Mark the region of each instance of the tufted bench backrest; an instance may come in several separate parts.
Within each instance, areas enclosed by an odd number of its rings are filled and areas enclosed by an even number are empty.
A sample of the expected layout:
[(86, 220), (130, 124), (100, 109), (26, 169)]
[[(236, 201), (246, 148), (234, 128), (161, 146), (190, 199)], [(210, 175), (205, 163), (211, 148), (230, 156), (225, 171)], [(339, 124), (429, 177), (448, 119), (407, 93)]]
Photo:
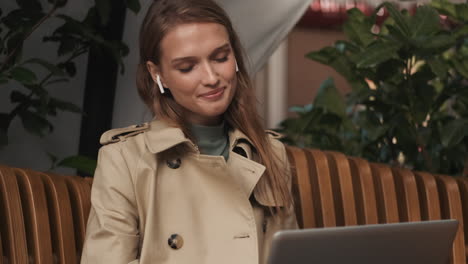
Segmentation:
[[(465, 264), (467, 256), (465, 243), (468, 239), (468, 196), (468, 180), (464, 179), (406, 170), (368, 162), (359, 158), (348, 157), (340, 153), (292, 147), (287, 147), (293, 178), (293, 192), (300, 228), (315, 228), (340, 226), (430, 220), (451, 218), (460, 220), (460, 226), (454, 243), (451, 264)], [(27, 263), (48, 264), (55, 263), (72, 264), (79, 263), (85, 232), (86, 223), (90, 207), (90, 194), (92, 178), (83, 178), (76, 176), (66, 176), (8, 167), (0, 165), (0, 264), (20, 264)]]
[(79, 263), (80, 254), (84, 240), (85, 228), (90, 206), (90, 196), (91, 182), (77, 176), (65, 176), (22, 169), (0, 166), (0, 257), (0, 263), (16, 264), (31, 263), (43, 264), (60, 263)]
[(293, 174), (293, 191), (300, 228), (320, 228), (324, 227), (358, 225), (446, 219), (458, 219), (460, 224), (453, 246), (451, 264), (465, 264), (467, 260), (465, 241), (468, 241), (468, 233), (466, 229), (468, 225), (468, 179), (464, 179), (407, 170), (399, 168), (392, 168), (386, 165), (371, 163), (359, 158), (348, 157), (340, 153), (292, 147), (286, 147)]

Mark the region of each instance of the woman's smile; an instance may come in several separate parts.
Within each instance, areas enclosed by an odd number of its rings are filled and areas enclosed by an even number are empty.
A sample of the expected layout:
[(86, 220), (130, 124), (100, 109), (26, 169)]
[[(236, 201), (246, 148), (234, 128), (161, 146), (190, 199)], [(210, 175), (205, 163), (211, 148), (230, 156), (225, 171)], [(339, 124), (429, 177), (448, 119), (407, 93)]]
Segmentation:
[(201, 98), (211, 101), (215, 101), (222, 98), (224, 91), (226, 87), (219, 87), (221, 88), (217, 88), (211, 91), (200, 95)]

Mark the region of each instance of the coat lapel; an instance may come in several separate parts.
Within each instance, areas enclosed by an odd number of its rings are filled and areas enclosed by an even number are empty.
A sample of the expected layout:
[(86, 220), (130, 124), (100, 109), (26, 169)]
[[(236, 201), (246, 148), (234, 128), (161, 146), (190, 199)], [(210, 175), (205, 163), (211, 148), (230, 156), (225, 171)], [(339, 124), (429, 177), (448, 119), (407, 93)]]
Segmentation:
[(235, 177), (241, 188), (248, 198), (251, 195), (253, 190), (257, 184), (263, 174), (265, 170), (264, 166), (240, 155), (234, 152), (231, 152), (228, 162), (228, 169), (231, 176)]
[[(256, 200), (262, 205), (271, 207), (280, 206), (284, 206), (285, 202), (281, 200), (275, 201), (272, 190), (265, 179), (261, 180), (266, 168), (264, 166), (252, 160), (253, 158), (252, 152), (253, 144), (249, 138), (239, 130), (235, 130), (230, 133), (231, 150), (235, 150), (235, 148), (241, 148), (246, 154), (245, 158), (239, 155), (234, 158), (232, 162), (238, 163), (233, 166), (234, 167), (238, 166), (242, 168), (246, 168), (246, 173), (237, 173), (241, 175), (242, 186), (248, 197), (253, 193)], [(261, 166), (261, 170), (254, 168), (258, 168), (258, 166)]]
[(145, 134), (145, 142), (148, 147), (149, 151), (154, 154), (159, 153), (163, 151), (171, 148), (179, 144), (186, 142), (190, 142), (190, 140), (186, 138), (181, 129), (174, 127), (169, 126), (166, 122), (158, 120), (153, 120), (149, 125), (149, 130)]
[[(254, 194), (256, 200), (261, 204), (265, 206), (271, 206), (282, 205), (281, 201), (275, 202), (271, 191), (265, 180), (261, 180), (266, 168), (261, 164), (253, 160), (252, 149), (253, 151), (253, 143), (244, 133), (237, 129), (229, 131), (230, 152), (230, 156), (228, 160), (228, 169), (231, 176), (235, 177), (244, 193), (249, 197)], [(183, 133), (179, 128), (169, 126), (166, 122), (159, 120), (153, 120), (149, 125), (149, 129), (145, 133), (145, 142), (150, 152), (156, 154), (171, 148), (179, 144), (184, 143), (193, 144)]]

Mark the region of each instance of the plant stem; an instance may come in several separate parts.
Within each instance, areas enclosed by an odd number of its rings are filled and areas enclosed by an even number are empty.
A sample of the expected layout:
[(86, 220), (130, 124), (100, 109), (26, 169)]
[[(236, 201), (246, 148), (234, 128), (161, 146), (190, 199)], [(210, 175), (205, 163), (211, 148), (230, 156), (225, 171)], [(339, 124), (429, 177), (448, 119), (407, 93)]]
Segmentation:
[[(8, 118), (6, 124), (7, 131), (11, 122), (22, 109), (27, 109), (30, 105), (31, 107), (31, 99), (34, 94), (34, 91), (31, 91), (28, 95), (26, 100), (25, 101), (25, 102), (19, 104), (8, 114)], [(72, 61), (72, 60), (86, 52), (86, 49), (82, 48), (82, 49), (76, 51), (66, 60), (62, 63), (66, 63)], [(45, 83), (48, 80), (54, 75), (51, 71), (46, 77), (44, 77), (38, 85), (42, 87)]]
[(392, 159), (392, 163), (394, 164), (398, 164), (400, 167), (400, 164), (398, 162), (396, 153), (393, 143), (392, 139), (388, 134), (386, 137), (388, 141), (388, 144), (390, 148), (390, 151)]
[(21, 103), (16, 106), (8, 115), (8, 117), (6, 123), (6, 127), (7, 131), (11, 122), (20, 111), (21, 110), (26, 108), (26, 109), (31, 105), (31, 101), (30, 100), (35, 92), (31, 91), (27, 98), (26, 102)]
[[(58, 64), (65, 64), (71, 61), (77, 57), (85, 53), (87, 49), (83, 48), (79, 50), (74, 52), (68, 59)], [(53, 75), (53, 74), (51, 71), (39, 84), (39, 86), (43, 86)]]
[(426, 149), (426, 146), (421, 136), (418, 131), (419, 126), (414, 117), (414, 112), (413, 91), (411, 74), (413, 66), (413, 61), (414, 57), (412, 57), (407, 60), (406, 66), (406, 70), (407, 94), (409, 104), (409, 108), (410, 126), (413, 131), (416, 141), (417, 146), (419, 147), (423, 156), (424, 162), (427, 169), (431, 172), (433, 172), (432, 159)]
[(422, 139), (415, 129), (416, 135), (416, 140), (417, 146), (418, 144), (421, 149), (421, 152), (423, 156), (423, 157), (426, 167), (429, 171), (429, 172), (433, 172), (432, 159), (428, 153), (426, 149), (426, 147)]
[(2, 72), (8, 64), (8, 63), (11, 59), (17, 52), (24, 41), (29, 38), (34, 31), (42, 24), (48, 19), (52, 16), (53, 13), (57, 10), (57, 6), (55, 2), (54, 5), (52, 9), (34, 25), (31, 29), (22, 39), (19, 43), (13, 50), (6, 58), (4, 62), (1, 64), (0, 68), (0, 72)]

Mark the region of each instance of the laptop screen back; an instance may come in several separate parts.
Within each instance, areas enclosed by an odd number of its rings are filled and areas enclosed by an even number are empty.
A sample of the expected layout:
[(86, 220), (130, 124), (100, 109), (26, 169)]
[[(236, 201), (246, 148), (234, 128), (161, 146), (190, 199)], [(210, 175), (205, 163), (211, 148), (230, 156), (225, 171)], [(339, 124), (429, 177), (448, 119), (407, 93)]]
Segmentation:
[(433, 221), (387, 224), (354, 226), (280, 231), (274, 235), (268, 264), (340, 264), (344, 263), (357, 264), (415, 264), (419, 263), (428, 264), (444, 264), (448, 263), (453, 242), (459, 222), (455, 220)]

